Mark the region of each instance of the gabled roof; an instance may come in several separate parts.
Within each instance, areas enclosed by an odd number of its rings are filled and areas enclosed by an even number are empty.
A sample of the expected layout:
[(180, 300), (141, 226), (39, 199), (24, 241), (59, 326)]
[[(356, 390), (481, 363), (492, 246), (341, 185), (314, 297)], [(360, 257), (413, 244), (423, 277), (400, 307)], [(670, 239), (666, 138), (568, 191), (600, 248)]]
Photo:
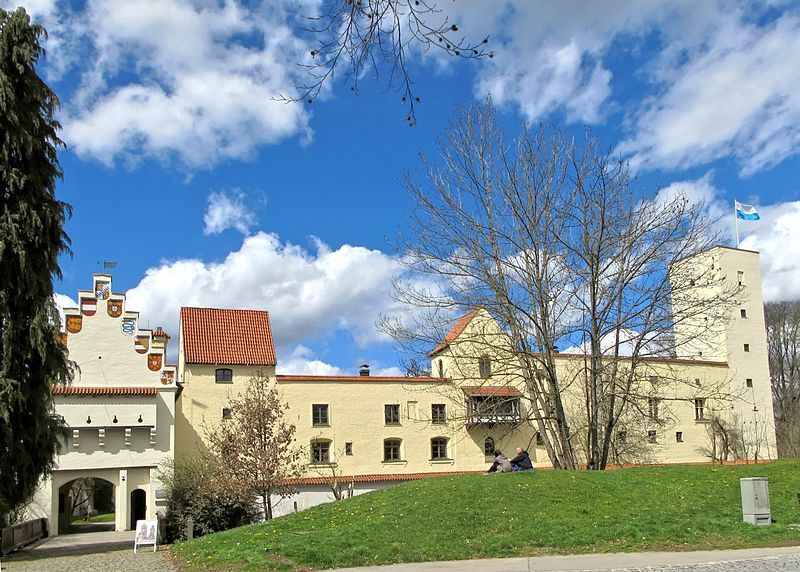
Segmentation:
[(152, 332), (153, 337), (164, 337), (168, 339), (172, 338), (171, 337), (168, 333), (159, 326), (156, 330)]
[(463, 331), (470, 322), (480, 310), (480, 308), (476, 308), (460, 318), (456, 322), (452, 328), (445, 337), (443, 341), (428, 355), (432, 357), (447, 348)]
[(268, 311), (183, 307), (181, 311), (181, 339), (186, 363), (218, 364), (227, 365), (256, 365), (273, 366), (277, 364)]

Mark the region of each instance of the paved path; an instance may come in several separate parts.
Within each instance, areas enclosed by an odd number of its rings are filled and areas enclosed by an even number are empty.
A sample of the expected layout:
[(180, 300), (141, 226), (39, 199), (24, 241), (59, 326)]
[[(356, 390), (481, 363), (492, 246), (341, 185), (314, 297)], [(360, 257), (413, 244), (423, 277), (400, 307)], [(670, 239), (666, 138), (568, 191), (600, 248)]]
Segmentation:
[(800, 546), (793, 547), (716, 551), (680, 552), (649, 552), (536, 557), (404, 564), (359, 568), (340, 569), (336, 572), (482, 572), (562, 572), (571, 571), (658, 572), (800, 572)]
[(95, 532), (65, 535), (47, 538), (18, 552), (5, 557), (2, 561), (2, 572), (92, 572), (96, 571), (119, 572), (171, 572), (175, 570), (166, 557), (166, 550), (160, 550), (154, 553), (151, 548), (141, 548), (137, 555), (133, 553), (133, 531), (127, 532)]

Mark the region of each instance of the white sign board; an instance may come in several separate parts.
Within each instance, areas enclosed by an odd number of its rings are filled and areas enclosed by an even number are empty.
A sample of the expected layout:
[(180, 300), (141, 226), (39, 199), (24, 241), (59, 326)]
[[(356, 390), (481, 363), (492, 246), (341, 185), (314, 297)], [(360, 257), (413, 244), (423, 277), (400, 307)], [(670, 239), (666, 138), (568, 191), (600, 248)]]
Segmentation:
[(158, 520), (138, 520), (136, 526), (134, 545), (134, 553), (137, 553), (137, 547), (141, 545), (153, 545), (153, 551), (155, 552), (157, 548), (158, 524)]

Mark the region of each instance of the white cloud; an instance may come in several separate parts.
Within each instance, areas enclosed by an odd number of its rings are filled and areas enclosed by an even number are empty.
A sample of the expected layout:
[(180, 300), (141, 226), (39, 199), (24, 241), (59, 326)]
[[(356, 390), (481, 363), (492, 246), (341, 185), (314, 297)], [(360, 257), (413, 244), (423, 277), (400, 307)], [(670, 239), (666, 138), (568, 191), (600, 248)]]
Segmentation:
[(249, 235), (251, 227), (255, 225), (257, 221), (254, 213), (250, 212), (245, 203), (245, 195), (238, 188), (228, 192), (215, 192), (210, 194), (208, 198), (208, 206), (204, 218), (204, 228), (203, 232), (205, 235), (218, 234), (232, 227), (244, 235)]
[(64, 310), (66, 308), (77, 308), (78, 306), (77, 302), (70, 297), (66, 295), (58, 293), (54, 293), (53, 299), (58, 309), (60, 322), (63, 328), (65, 323)]
[(285, 359), (279, 357), (277, 369), (277, 373), (282, 374), (307, 375), (345, 375), (345, 373), (340, 367), (327, 363), (316, 358), (313, 351), (309, 348), (302, 345), (298, 345), (289, 353)]
[(139, 284), (127, 293), (128, 305), (138, 310), (153, 323), (162, 325), (170, 332), (176, 332), (180, 305), (262, 309), (270, 311), (274, 339), (280, 353), (292, 351), (299, 344), (324, 337), (338, 330), (348, 332), (357, 348), (389, 340), (374, 325), (381, 314), (405, 314), (407, 310), (398, 306), (388, 294), (392, 277), (402, 269), (397, 259), (382, 252), (357, 246), (343, 245), (334, 250), (318, 241), (314, 253), (297, 246), (281, 242), (276, 235), (259, 232), (246, 238), (239, 250), (232, 252), (221, 262), (208, 262), (196, 259), (186, 259), (163, 262), (160, 266), (148, 269)]
[(60, 62), (62, 66), (81, 65), (80, 86), (71, 98), (64, 98), (64, 139), (77, 154), (111, 165), (118, 160), (133, 164), (145, 156), (167, 159), (175, 157), (189, 166), (208, 166), (223, 160), (249, 158), (260, 145), (278, 142), (294, 136), (310, 137), (309, 112), (304, 106), (273, 101), (274, 96), (291, 95), (303, 69), (297, 65), (310, 57), (305, 43), (295, 33), (295, 17), (315, 10), (316, 2), (311, 0), (300, 6), (292, 2), (264, 2), (251, 8), (230, 0), (220, 3), (192, 2), (181, 0), (143, 0), (135, 3), (122, 0), (90, 0), (81, 11), (54, 13), (51, 5), (39, 11), (53, 38), (82, 57)]
[(775, 165), (797, 152), (800, 141), (800, 58), (800, 17), (789, 13), (766, 25), (743, 21), (735, 14), (720, 18), (720, 24), (703, 48), (677, 69), (664, 72), (658, 78), (664, 87), (664, 93), (647, 101), (635, 115), (635, 134), (618, 147), (618, 151), (632, 155), (633, 164), (645, 168), (682, 168), (729, 156), (737, 158), (744, 176)]
[(752, 222), (740, 221), (741, 248), (760, 251), (761, 255), (762, 280), (764, 299), (768, 301), (795, 300), (800, 299), (800, 200), (773, 205), (757, 207), (762, 220)]

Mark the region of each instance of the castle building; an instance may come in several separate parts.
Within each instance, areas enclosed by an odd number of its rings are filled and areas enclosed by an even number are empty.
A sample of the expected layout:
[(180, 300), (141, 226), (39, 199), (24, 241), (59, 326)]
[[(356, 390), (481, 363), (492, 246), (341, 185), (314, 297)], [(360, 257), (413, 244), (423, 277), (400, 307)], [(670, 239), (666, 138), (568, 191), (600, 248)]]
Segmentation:
[[(192, 455), (204, 447), (204, 432), (229, 417), (228, 397), (242, 390), (253, 373), (260, 372), (277, 384), (297, 441), (306, 454), (305, 474), (295, 482), (298, 493), (274, 505), (274, 515), (285, 514), (334, 499), (329, 484), (334, 476), (355, 494), (435, 474), (485, 471), (497, 448), (509, 454), (517, 447), (527, 449), (536, 467), (550, 467), (529, 389), (505, 331), (487, 311), (478, 308), (461, 317), (430, 355), (430, 376), (374, 376), (366, 365), (349, 377), (276, 374), (277, 360), (268, 311), (183, 307), (180, 314), (177, 367), (164, 365), (167, 337), (163, 331), (139, 330), (138, 315), (124, 309), (124, 295), (111, 294), (109, 275), (95, 275), (93, 291), (79, 292), (80, 308), (66, 311), (67, 348), (81, 370), (72, 386), (56, 389), (56, 406), (71, 428), (71, 438), (51, 478), (42, 487), (36, 501), (44, 515), (62, 515), (68, 484), (83, 475), (104, 478), (115, 486), (117, 530), (129, 528), (136, 517), (153, 517), (159, 505), (158, 464), (176, 456)], [(672, 301), (682, 318), (673, 325), (678, 350), (668, 357), (651, 356), (640, 360), (635, 401), (615, 428), (613, 462), (672, 463), (709, 461), (712, 417), (736, 427), (750, 458), (771, 459), (776, 457), (775, 440), (758, 253), (720, 246), (686, 262), (688, 272), (676, 272), (672, 280), (677, 289), (681, 280), (688, 281)], [(704, 282), (692, 277), (711, 272), (736, 286), (737, 295), (718, 317), (691, 312), (693, 299), (720, 297), (719, 281)], [(565, 385), (563, 398), (580, 453), (584, 397), (580, 383)], [(585, 373), (587, 355), (559, 353), (555, 366), (561, 378), (578, 380)]]

